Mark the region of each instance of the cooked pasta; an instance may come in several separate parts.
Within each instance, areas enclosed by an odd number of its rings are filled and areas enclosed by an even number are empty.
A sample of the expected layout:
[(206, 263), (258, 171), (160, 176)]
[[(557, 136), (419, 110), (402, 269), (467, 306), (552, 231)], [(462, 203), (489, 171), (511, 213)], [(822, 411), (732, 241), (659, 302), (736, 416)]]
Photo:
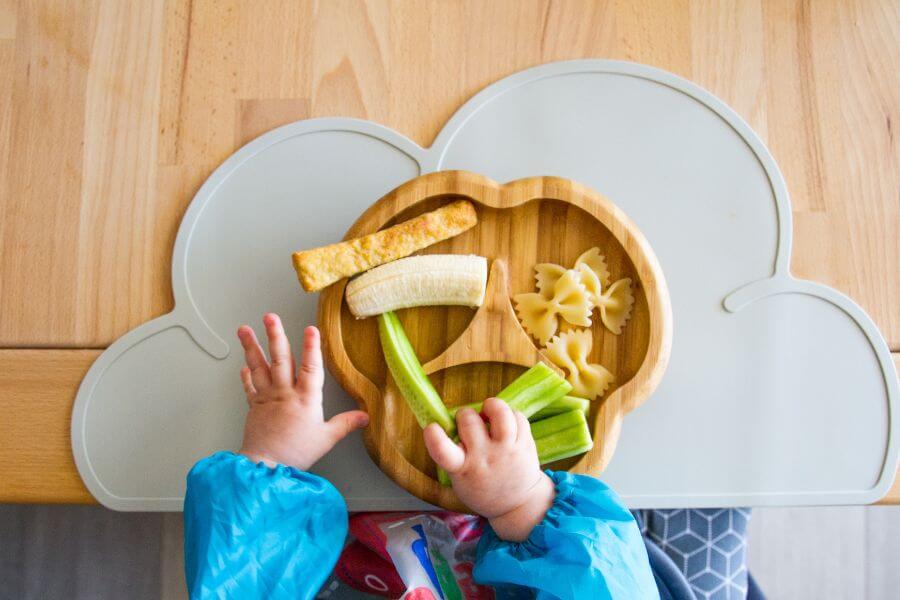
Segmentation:
[(537, 287), (540, 293), (546, 298), (553, 298), (555, 284), (566, 271), (565, 267), (552, 263), (542, 263), (535, 266), (535, 278)]
[(595, 273), (604, 289), (610, 284), (610, 274), (607, 266), (605, 257), (601, 255), (598, 247), (593, 247), (581, 254), (576, 260), (574, 265), (576, 269), (581, 265), (585, 265)]
[(607, 369), (598, 363), (588, 363), (588, 357), (592, 349), (593, 339), (589, 329), (565, 331), (552, 339), (546, 346), (545, 353), (552, 362), (567, 372), (567, 379), (573, 386), (573, 395), (593, 400), (598, 397), (602, 396), (615, 379), (614, 375)]
[(549, 299), (543, 293), (523, 293), (515, 296), (516, 310), (526, 330), (545, 346), (558, 329), (558, 316), (572, 324), (587, 327), (591, 325), (590, 315), (594, 306), (577, 270), (567, 270), (554, 282), (552, 295)]
[(571, 270), (553, 263), (541, 263), (535, 266), (535, 277), (538, 293), (524, 293), (514, 297), (517, 312), (525, 328), (545, 346), (559, 328), (558, 316), (572, 324), (585, 327), (591, 324), (590, 316), (595, 307), (599, 310), (601, 321), (610, 332), (619, 335), (632, 312), (634, 297), (629, 278), (619, 279), (610, 285), (610, 274), (605, 258), (596, 246), (580, 254)]
[[(609, 283), (609, 273), (606, 263), (605, 257), (600, 254), (598, 247), (593, 247), (580, 255), (576, 260), (573, 267), (581, 275), (581, 279), (591, 297), (592, 304), (596, 305), (597, 301), (602, 291)], [(554, 287), (559, 278), (567, 271), (564, 267), (553, 263), (542, 263), (535, 266), (535, 277), (538, 290), (547, 298), (552, 298), (554, 291)]]
[(605, 290), (594, 302), (599, 310), (601, 321), (613, 334), (620, 335), (626, 321), (630, 318), (634, 302), (634, 298), (631, 287), (631, 279), (625, 278), (616, 281)]
[(574, 268), (580, 273), (581, 281), (588, 293), (591, 303), (592, 310), (597, 304), (598, 300), (601, 296), (603, 287), (599, 278), (595, 271), (585, 264), (581, 263)]

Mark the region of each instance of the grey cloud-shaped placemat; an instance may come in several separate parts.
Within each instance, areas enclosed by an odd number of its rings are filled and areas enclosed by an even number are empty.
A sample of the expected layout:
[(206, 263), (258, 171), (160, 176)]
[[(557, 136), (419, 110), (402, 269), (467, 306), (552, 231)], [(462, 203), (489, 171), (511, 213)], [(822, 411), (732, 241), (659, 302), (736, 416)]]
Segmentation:
[[(281, 313), (294, 340), (315, 317), (316, 296), (301, 294), (290, 263), (291, 251), (336, 241), (365, 208), (404, 180), (439, 169), (468, 169), (501, 181), (536, 175), (558, 175), (586, 183), (614, 201), (640, 226), (661, 261), (672, 297), (675, 335), (669, 370), (654, 396), (626, 418), (616, 455), (603, 476), (633, 508), (866, 503), (885, 494), (897, 466), (898, 384), (888, 348), (870, 318), (850, 299), (827, 287), (790, 275), (791, 212), (788, 191), (771, 155), (750, 128), (722, 102), (695, 85), (663, 71), (632, 63), (586, 60), (550, 64), (520, 72), (489, 86), (466, 103), (449, 121), (430, 148), (422, 148), (393, 131), (370, 122), (341, 118), (306, 120), (278, 128), (249, 143), (224, 162), (198, 191), (181, 224), (173, 254), (174, 311), (124, 334), (97, 359), (79, 389), (72, 417), (73, 450), (81, 477), (100, 503), (118, 510), (180, 510), (186, 472), (196, 460), (218, 449), (238, 447), (246, 408), (237, 375), (243, 357), (232, 336), (240, 322), (255, 324), (266, 310)], [(397, 487), (374, 466), (357, 436), (344, 442), (314, 469), (334, 482), (355, 510), (415, 509), (426, 506)], [(354, 403), (330, 378), (326, 385), (326, 413), (349, 409)]]

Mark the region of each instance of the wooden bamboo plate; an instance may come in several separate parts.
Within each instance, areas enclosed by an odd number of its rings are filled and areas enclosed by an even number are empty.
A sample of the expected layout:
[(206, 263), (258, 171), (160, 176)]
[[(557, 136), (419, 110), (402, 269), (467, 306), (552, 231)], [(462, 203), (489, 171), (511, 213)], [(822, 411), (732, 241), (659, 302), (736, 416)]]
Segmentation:
[[(618, 337), (603, 328), (595, 312), (592, 329), (594, 344), (590, 359), (609, 368), (617, 378), (604, 397), (593, 402), (589, 419), (596, 445), (585, 455), (554, 464), (553, 468), (599, 476), (613, 455), (624, 415), (645, 401), (657, 386), (668, 363), (672, 334), (672, 312), (664, 277), (651, 247), (632, 221), (611, 202), (593, 190), (569, 180), (552, 177), (527, 178), (501, 185), (480, 175), (460, 170), (427, 174), (403, 184), (376, 202), (349, 228), (346, 239), (366, 235), (458, 199), (467, 198), (474, 202), (480, 222), (467, 232), (426, 249), (423, 253), (479, 254), (491, 261), (486, 301), (478, 311), (462, 307), (421, 307), (397, 311), (409, 338), (439, 394), (449, 407), (491, 397), (538, 359), (547, 362), (534, 340), (521, 328), (510, 303), (510, 296), (535, 289), (534, 264), (552, 262), (570, 267), (582, 252), (596, 245), (605, 256), (613, 279), (631, 277), (635, 299), (632, 317)], [(326, 288), (319, 300), (319, 319), (327, 366), (339, 382), (371, 416), (364, 434), (366, 449), (380, 468), (401, 486), (419, 498), (449, 510), (466, 511), (452, 489), (439, 486), (434, 465), (426, 453), (419, 426), (391, 380), (381, 352), (376, 319), (355, 320), (347, 308), (343, 295), (347, 279)]]

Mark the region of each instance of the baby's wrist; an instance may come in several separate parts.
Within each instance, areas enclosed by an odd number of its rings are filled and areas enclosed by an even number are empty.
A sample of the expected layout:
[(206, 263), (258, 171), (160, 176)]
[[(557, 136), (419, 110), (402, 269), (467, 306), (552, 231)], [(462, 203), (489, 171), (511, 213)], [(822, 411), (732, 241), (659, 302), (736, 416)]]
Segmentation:
[(513, 542), (521, 542), (528, 538), (531, 532), (542, 520), (554, 502), (556, 494), (553, 482), (545, 473), (541, 473), (538, 481), (528, 492), (523, 503), (501, 515), (489, 519), (492, 528), (498, 537), (503, 540)]
[(237, 453), (244, 456), (255, 464), (262, 463), (271, 468), (276, 467), (279, 463), (278, 461), (274, 460), (266, 454), (242, 447)]

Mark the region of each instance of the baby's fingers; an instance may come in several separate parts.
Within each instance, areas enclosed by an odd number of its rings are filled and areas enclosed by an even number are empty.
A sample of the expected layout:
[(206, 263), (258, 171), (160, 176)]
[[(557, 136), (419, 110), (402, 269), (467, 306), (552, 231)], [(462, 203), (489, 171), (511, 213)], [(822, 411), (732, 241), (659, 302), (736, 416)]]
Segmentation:
[(250, 369), (252, 383), (256, 390), (259, 391), (267, 387), (270, 383), (270, 378), (268, 364), (264, 354), (258, 342), (254, 332), (250, 327), (244, 325), (238, 328), (237, 334), (245, 353), (246, 366)]
[(488, 398), (483, 405), (483, 413), (488, 419), (490, 423), (490, 435), (492, 439), (498, 442), (512, 442), (516, 440), (518, 428), (516, 418), (511, 408), (502, 400), (495, 398)]
[(312, 325), (304, 330), (304, 342), (300, 370), (297, 383), (299, 391), (306, 397), (317, 397), (324, 383), (324, 374), (322, 362), (320, 335), (318, 329)]
[(455, 473), (461, 469), (465, 461), (465, 453), (462, 448), (448, 437), (445, 431), (436, 423), (431, 423), (424, 430), (424, 439), (427, 451), (436, 464), (449, 473)]
[(476, 454), (482, 451), (490, 440), (486, 426), (480, 415), (471, 408), (463, 408), (457, 412), (456, 416), (458, 433), (461, 440), (467, 452), (475, 452)]
[(245, 365), (240, 372), (240, 376), (247, 399), (249, 404), (252, 397), (256, 394), (256, 390), (252, 382), (251, 370)]
[(290, 345), (279, 317), (273, 313), (268, 313), (263, 317), (269, 344), (269, 352), (271, 360), (270, 375), (273, 384), (283, 388), (291, 388), (294, 383), (293, 363), (291, 355)]
[(533, 447), (535, 444), (531, 431), (531, 427), (527, 417), (521, 412), (517, 411), (513, 411), (513, 413), (517, 423), (517, 441)]

